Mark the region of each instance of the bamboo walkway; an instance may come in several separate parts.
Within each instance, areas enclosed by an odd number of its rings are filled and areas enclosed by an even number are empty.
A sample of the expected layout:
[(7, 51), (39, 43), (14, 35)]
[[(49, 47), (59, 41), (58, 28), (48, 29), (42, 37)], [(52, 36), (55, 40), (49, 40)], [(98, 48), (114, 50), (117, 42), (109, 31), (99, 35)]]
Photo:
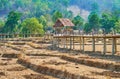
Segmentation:
[(107, 40), (110, 39), (111, 39), (110, 42), (111, 42), (112, 50), (112, 55), (114, 55), (117, 51), (117, 45), (118, 45), (117, 41), (120, 40), (120, 35), (54, 35), (53, 38), (53, 43), (52, 41), (53, 47), (54, 49), (54, 46), (60, 47), (60, 45), (64, 45), (64, 48), (68, 48), (69, 46), (69, 49), (75, 49), (76, 42), (79, 43), (80, 51), (81, 49), (84, 53), (85, 49), (85, 47), (86, 39), (91, 40), (92, 51), (95, 52), (96, 50), (96, 43), (97, 41), (95, 40), (100, 39), (102, 39), (100, 41), (102, 42), (103, 50), (102, 48), (103, 52), (103, 55), (106, 55), (107, 49), (106, 51), (107, 47)]
[[(92, 52), (95, 52), (96, 50), (96, 46), (98, 43), (96, 42), (99, 42), (95, 40), (100, 39), (99, 41), (103, 43), (101, 45), (103, 46), (102, 50), (102, 54), (105, 55), (106, 55), (107, 49), (108, 42), (107, 44), (108, 39), (111, 43), (110, 45), (112, 46), (112, 47), (111, 51), (112, 50), (111, 52), (113, 53), (110, 55), (115, 55), (118, 49), (120, 49), (120, 48), (116, 47), (118, 46), (119, 43), (120, 45), (120, 35), (76, 35), (78, 34), (74, 35), (76, 34), (72, 35), (73, 34), (68, 35), (64, 34), (66, 35), (60, 34), (62, 35), (58, 34), (60, 35), (48, 34), (46, 34), (43, 38), (44, 43), (46, 40), (46, 39), (53, 42), (52, 43), (53, 48), (57, 47), (60, 48), (60, 46), (63, 46), (63, 48), (68, 49), (73, 49), (74, 51), (76, 44), (79, 45), (79, 49), (81, 52), (81, 49), (84, 53), (85, 49), (86, 41), (91, 41), (90, 43), (92, 47)], [(2, 41), (6, 40), (4, 41), (8, 41), (14, 39), (20, 40), (22, 39), (26, 39), (30, 37), (31, 37), (31, 39), (34, 37), (39, 37), (42, 35), (38, 34), (29, 34), (31, 33), (17, 34), (14, 33), (10, 34), (0, 33), (0, 40)]]

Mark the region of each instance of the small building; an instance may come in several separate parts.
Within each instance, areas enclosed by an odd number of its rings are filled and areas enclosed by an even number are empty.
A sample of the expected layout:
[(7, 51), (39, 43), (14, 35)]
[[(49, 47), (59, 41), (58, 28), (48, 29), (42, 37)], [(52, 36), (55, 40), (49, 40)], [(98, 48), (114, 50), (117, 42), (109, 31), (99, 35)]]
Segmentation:
[(62, 18), (58, 19), (53, 27), (54, 27), (55, 33), (60, 34), (68, 34), (72, 32), (73, 30), (73, 28), (72, 28), (74, 25), (69, 19), (65, 18)]

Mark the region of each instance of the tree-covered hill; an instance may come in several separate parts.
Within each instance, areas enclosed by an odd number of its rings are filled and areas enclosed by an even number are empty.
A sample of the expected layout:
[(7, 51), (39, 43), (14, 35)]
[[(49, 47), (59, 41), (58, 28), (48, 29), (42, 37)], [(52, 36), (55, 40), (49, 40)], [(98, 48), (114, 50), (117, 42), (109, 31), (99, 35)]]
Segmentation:
[[(98, 6), (100, 10), (100, 11), (109, 10), (114, 10), (115, 8), (119, 8), (120, 2), (120, 0), (108, 0), (110, 1), (106, 0), (0, 0), (0, 16), (2, 17), (3, 15), (7, 15), (10, 11), (15, 10), (22, 12), (25, 15), (24, 18), (27, 17), (31, 17), (35, 16), (38, 17), (43, 14), (47, 14), (46, 13), (50, 14), (54, 12), (54, 10), (58, 10), (64, 12), (68, 6), (75, 5), (79, 6), (79, 8), (84, 9), (90, 11), (92, 10), (92, 6), (91, 6), (92, 4), (94, 8), (95, 7)], [(96, 5), (94, 5), (94, 3), (98, 4)]]
[[(36, 33), (38, 32), (44, 34), (43, 32), (48, 30), (52, 30), (52, 27), (55, 22), (58, 18), (69, 18), (75, 25), (76, 26), (72, 29), (82, 29), (87, 32), (89, 33), (90, 32), (93, 30), (95, 31), (99, 31), (99, 29), (103, 29), (107, 32), (106, 33), (112, 32), (110, 31), (115, 30), (118, 32), (120, 32), (118, 29), (120, 24), (120, 0), (80, 0), (0, 0), (0, 32), (31, 32)], [(36, 30), (36, 28), (38, 28), (41, 30)], [(31, 24), (29, 23), (33, 23), (33, 25)]]

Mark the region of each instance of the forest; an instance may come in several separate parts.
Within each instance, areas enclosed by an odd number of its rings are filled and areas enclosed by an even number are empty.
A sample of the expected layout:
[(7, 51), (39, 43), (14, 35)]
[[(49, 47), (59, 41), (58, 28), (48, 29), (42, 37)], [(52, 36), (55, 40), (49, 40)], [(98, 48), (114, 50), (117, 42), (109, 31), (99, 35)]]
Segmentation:
[[(54, 24), (58, 18), (69, 18), (75, 25), (76, 26), (72, 28), (75, 30), (83, 30), (87, 33), (89, 33), (94, 30), (94, 31), (98, 31), (102, 29), (106, 30), (105, 31), (105, 33), (109, 33), (113, 31), (117, 32), (115, 33), (120, 33), (120, 9), (119, 4), (120, 6), (120, 1), (118, 0), (78, 0), (0, 0), (0, 32), (3, 33), (39, 33), (43, 34), (47, 31), (49, 30), (52, 32), (53, 32), (53, 28), (52, 28)], [(72, 6), (77, 6), (80, 11), (77, 15), (74, 15), (75, 11), (71, 9), (67, 9), (71, 7)], [(87, 16), (87, 18), (83, 17), (81, 13), (82, 10), (86, 11), (90, 14), (84, 16)], [(84, 11), (83, 14), (85, 14)]]

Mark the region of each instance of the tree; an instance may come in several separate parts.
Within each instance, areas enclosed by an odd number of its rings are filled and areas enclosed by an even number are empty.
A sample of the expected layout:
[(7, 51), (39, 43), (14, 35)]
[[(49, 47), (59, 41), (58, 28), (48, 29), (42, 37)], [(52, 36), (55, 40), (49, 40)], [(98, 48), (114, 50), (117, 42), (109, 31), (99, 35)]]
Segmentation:
[(91, 28), (92, 29), (95, 31), (98, 31), (100, 27), (99, 19), (100, 21), (99, 17), (96, 12), (91, 12), (89, 16), (88, 17), (88, 21), (89, 25)]
[(25, 20), (21, 23), (20, 27), (21, 29), (22, 34), (23, 33), (31, 33), (36, 34), (37, 33), (44, 34), (43, 25), (40, 23), (39, 22), (36, 18), (29, 18)]
[(58, 11), (55, 11), (53, 14), (52, 18), (53, 22), (56, 22), (56, 20), (63, 17), (62, 13)]
[(92, 27), (90, 27), (89, 23), (85, 23), (84, 27), (84, 31), (87, 33), (90, 33), (92, 31)]
[(74, 18), (72, 21), (75, 25), (77, 29), (83, 29), (83, 26), (82, 28), (84, 21), (84, 19), (80, 16), (78, 15), (75, 17)]
[(3, 28), (3, 32), (14, 32), (14, 28), (19, 24), (19, 21), (22, 15), (21, 13), (15, 11), (11, 11), (8, 16), (7, 20), (4, 27)]
[(107, 13), (103, 13), (102, 16), (101, 21), (100, 19), (101, 29), (102, 27), (105, 31), (107, 33), (111, 32), (111, 29), (114, 28), (116, 20), (114, 18), (113, 19), (111, 15)]
[(63, 10), (63, 14), (64, 18), (68, 18), (72, 20), (73, 18), (73, 13), (74, 12), (70, 11), (65, 10), (64, 12)]
[(2, 21), (0, 21), (0, 31), (2, 31), (2, 27), (3, 28), (5, 23)]
[(41, 23), (43, 26), (44, 31), (46, 31), (47, 25), (47, 20), (46, 19), (42, 14), (39, 19), (38, 17), (39, 23)]
[(93, 13), (94, 12), (99, 13), (99, 5), (95, 2), (91, 5), (91, 9)]
[(120, 33), (120, 20), (117, 20), (119, 21), (115, 23), (115, 31), (118, 33)]

